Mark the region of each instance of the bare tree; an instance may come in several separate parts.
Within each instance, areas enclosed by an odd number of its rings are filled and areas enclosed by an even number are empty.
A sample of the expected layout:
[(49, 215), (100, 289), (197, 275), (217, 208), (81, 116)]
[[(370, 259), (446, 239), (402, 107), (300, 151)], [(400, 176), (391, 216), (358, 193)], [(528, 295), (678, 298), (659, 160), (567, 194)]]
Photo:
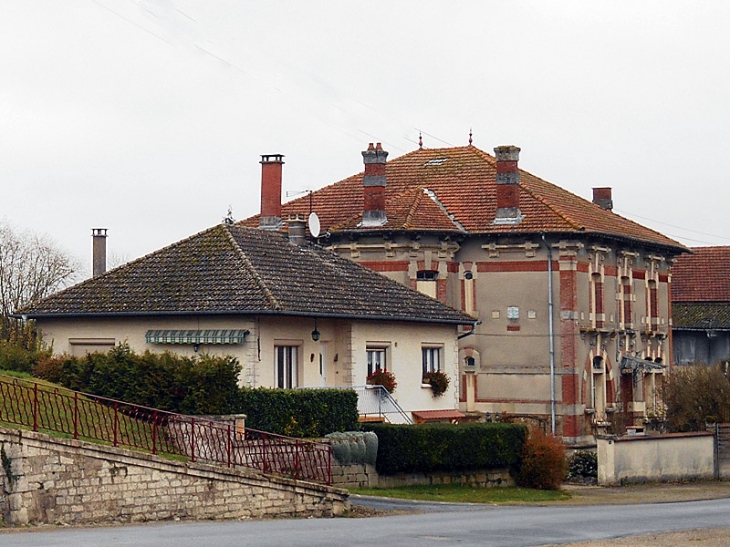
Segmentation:
[(78, 261), (61, 250), (49, 236), (35, 234), (29, 231), (17, 232), (8, 224), (0, 222), (0, 318), (7, 319), (8, 315), (45, 297), (73, 282), (79, 268)]

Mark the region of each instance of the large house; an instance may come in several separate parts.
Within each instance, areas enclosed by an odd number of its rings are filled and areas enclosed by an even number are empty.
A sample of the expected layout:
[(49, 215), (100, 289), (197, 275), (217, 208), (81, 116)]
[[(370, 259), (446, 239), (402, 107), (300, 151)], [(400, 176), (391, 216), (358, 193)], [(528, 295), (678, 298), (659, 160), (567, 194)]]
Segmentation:
[(283, 218), (318, 214), (321, 231), (318, 241), (343, 257), (359, 263), (467, 313), (480, 323), (462, 327), (459, 348), (459, 386), (461, 410), (477, 414), (536, 421), (576, 445), (589, 442), (597, 432), (637, 425), (659, 410), (658, 386), (670, 362), (670, 268), (675, 257), (688, 250), (679, 242), (613, 213), (611, 188), (594, 188), (591, 202), (518, 168), (519, 147), (499, 146), (493, 156), (470, 144), (464, 147), (419, 149), (387, 162), (388, 153), (378, 144), (362, 152), (364, 171), (285, 204), (281, 204), (281, 156), (265, 156), (262, 163), (273, 175), (262, 179), (261, 214), (241, 222), (248, 226), (277, 227)]
[(680, 255), (672, 269), (672, 302), (674, 363), (682, 365), (693, 363), (713, 364), (717, 362), (730, 360), (730, 278), (727, 273), (730, 266), (730, 247), (724, 246), (691, 248), (692, 254)]
[[(397, 385), (394, 395), (404, 412), (428, 417), (428, 411), (444, 416), (458, 416), (458, 357), (457, 328), (474, 323), (474, 318), (313, 244), (306, 239), (304, 222), (294, 218), (288, 225), (288, 233), (221, 224), (108, 272), (95, 266), (95, 277), (49, 297), (16, 314), (36, 321), (46, 343), (52, 345), (54, 352), (81, 355), (91, 351), (104, 351), (123, 341), (136, 351), (169, 351), (188, 356), (200, 352), (237, 357), (242, 366), (241, 385), (256, 387), (345, 387), (364, 386), (369, 373), (381, 367), (395, 374)], [(439, 398), (423, 381), (424, 367), (437, 367), (452, 379), (448, 390)], [(105, 232), (95, 229), (95, 250), (103, 249)]]

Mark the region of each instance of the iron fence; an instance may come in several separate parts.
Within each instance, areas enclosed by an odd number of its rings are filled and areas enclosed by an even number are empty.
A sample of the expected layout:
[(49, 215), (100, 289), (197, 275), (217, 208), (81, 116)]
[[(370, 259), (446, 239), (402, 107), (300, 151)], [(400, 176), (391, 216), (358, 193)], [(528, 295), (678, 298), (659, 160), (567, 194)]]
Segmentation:
[(332, 452), (329, 444), (277, 435), (230, 423), (226, 423), (163, 411), (129, 403), (10, 377), (0, 377), (0, 422), (29, 428), (35, 431), (58, 433), (77, 439), (104, 443), (154, 454), (181, 456), (191, 461), (253, 468), (265, 473), (274, 473), (297, 479), (332, 484), (331, 466)]

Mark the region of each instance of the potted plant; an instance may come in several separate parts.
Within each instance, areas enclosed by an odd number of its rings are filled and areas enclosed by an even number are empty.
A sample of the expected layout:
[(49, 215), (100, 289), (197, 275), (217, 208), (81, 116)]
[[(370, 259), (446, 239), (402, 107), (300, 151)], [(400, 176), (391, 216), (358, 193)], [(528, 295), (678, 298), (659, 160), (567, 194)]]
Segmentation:
[(377, 369), (367, 376), (366, 383), (369, 385), (378, 385), (383, 386), (391, 394), (397, 386), (395, 375), (393, 373), (383, 369)]
[(432, 372), (427, 372), (423, 379), (423, 384), (430, 384), (434, 397), (438, 397), (444, 394), (448, 389), (450, 381), (449, 377), (444, 373), (440, 371), (436, 371)]

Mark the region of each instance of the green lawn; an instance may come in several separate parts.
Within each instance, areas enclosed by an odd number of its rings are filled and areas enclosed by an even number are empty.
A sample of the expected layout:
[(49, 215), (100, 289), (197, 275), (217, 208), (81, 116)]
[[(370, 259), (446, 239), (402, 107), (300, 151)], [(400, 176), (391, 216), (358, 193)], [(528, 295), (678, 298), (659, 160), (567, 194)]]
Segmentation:
[(394, 488), (354, 488), (349, 490), (352, 494), (356, 494), (426, 501), (472, 503), (505, 504), (537, 503), (566, 500), (571, 498), (571, 494), (562, 490), (552, 491), (512, 487), (508, 488), (497, 487), (491, 488), (480, 488), (471, 486), (453, 485), (433, 485), (431, 486), (409, 486)]

